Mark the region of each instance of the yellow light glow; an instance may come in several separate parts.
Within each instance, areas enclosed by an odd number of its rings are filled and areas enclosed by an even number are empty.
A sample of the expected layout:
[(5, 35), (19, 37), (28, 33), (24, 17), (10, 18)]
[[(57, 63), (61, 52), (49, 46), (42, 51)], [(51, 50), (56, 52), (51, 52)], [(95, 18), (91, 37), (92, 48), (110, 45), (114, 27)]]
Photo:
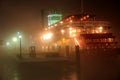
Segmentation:
[(84, 19), (85, 20), (86, 20), (86, 16), (82, 18)]
[(102, 25), (100, 28), (99, 26), (99, 30), (102, 30), (103, 29)]
[(74, 21), (70, 20), (70, 24), (71, 23)]
[(52, 33), (48, 33), (43, 35), (43, 39), (46, 40), (51, 39), (53, 35)]
[(47, 30), (47, 28), (44, 29)]
[(76, 37), (76, 34), (72, 34), (72, 37)]
[(80, 47), (79, 41), (75, 38), (74, 37), (75, 45), (79, 45)]
[(64, 31), (62, 28), (61, 33), (64, 34), (65, 30)]
[(103, 32), (103, 27), (101, 25), (98, 29), (99, 34), (100, 33)]
[(15, 38), (14, 36), (13, 41), (16, 42), (17, 40), (16, 36)]
[(71, 29), (69, 32), (70, 36), (72, 33)]
[(65, 39), (66, 38), (61, 39), (64, 41)]
[(79, 19), (82, 21), (83, 21), (83, 18)]
[(72, 30), (71, 26), (69, 29), (70, 30)]
[(72, 32), (76, 33), (76, 30), (72, 30)]
[(56, 26), (57, 26), (57, 24), (53, 25)]
[(71, 17), (74, 18), (74, 16)]
[(85, 16), (88, 18), (89, 16), (90, 15)]
[(64, 21), (60, 21), (61, 25), (63, 22)]

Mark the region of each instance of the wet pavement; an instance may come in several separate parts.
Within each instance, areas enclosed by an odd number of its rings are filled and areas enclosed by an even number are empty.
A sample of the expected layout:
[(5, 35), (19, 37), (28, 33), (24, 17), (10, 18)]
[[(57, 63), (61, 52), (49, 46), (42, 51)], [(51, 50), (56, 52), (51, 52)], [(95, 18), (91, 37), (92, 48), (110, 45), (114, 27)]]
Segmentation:
[[(20, 63), (16, 58), (16, 57), (7, 53), (7, 54), (5, 53), (4, 55), (0, 55), (0, 80), (77, 80), (77, 76), (76, 69), (77, 71), (76, 67), (72, 65), (72, 68), (69, 64), (69, 66), (65, 66), (68, 64), (64, 62), (63, 63), (59, 62), (40, 62), (36, 62)], [(80, 72), (79, 77), (80, 75), (81, 80), (120, 80), (120, 56), (119, 54), (111, 55), (107, 55), (89, 54), (81, 54), (80, 59)]]

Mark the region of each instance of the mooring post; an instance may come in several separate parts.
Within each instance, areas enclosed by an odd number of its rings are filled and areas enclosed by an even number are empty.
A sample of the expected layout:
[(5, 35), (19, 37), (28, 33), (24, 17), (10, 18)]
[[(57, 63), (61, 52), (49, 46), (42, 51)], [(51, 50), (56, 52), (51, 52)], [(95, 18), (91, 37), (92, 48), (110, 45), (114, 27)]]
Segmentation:
[(66, 49), (66, 57), (69, 57), (69, 46), (67, 44)]
[(76, 59), (76, 69), (77, 75), (77, 79), (80, 80), (80, 50), (78, 45), (76, 46), (75, 47)]

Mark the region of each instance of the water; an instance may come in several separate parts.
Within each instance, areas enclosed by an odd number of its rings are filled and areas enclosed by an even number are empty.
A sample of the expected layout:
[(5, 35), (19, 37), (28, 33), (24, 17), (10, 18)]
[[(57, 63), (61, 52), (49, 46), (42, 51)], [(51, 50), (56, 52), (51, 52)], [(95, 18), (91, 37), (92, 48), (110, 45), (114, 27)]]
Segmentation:
[[(5, 55), (1, 55), (0, 58), (0, 80), (77, 80), (77, 75), (76, 70), (77, 70), (75, 66), (66, 66), (65, 67), (66, 63), (62, 63), (62, 65), (60, 62), (44, 63), (45, 62), (41, 63), (38, 62), (34, 63), (21, 63), (17, 61), (15, 57), (10, 55), (11, 54), (7, 54)], [(120, 80), (120, 55), (107, 55), (89, 54), (81, 54), (80, 58), (80, 72), (79, 77), (80, 75), (81, 80)]]
[(6, 55), (4, 55), (0, 56), (0, 80), (73, 80), (74, 77), (74, 80), (76, 80), (75, 69), (72, 67), (66, 66), (66, 62), (57, 61), (56, 63), (56, 61), (52, 62), (27, 62), (23, 63), (25, 62), (20, 62), (20, 60), (17, 60), (15, 56), (12, 56), (8, 54)]

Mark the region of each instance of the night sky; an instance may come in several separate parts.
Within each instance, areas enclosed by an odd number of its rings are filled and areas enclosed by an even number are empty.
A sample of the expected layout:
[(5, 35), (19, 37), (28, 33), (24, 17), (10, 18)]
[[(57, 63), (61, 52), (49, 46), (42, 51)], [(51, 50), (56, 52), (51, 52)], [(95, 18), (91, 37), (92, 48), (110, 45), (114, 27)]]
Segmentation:
[[(49, 11), (56, 10), (63, 14), (63, 16), (70, 15), (68, 14), (80, 13), (80, 0), (0, 0), (0, 38), (1, 40), (3, 36), (9, 36), (10, 33), (14, 33), (18, 31), (25, 32), (29, 34), (30, 33), (40, 32), (41, 26), (42, 28), (41, 19), (41, 10), (45, 10), (43, 11), (45, 12), (44, 19), (47, 19), (47, 13), (48, 15)], [(120, 16), (119, 15), (120, 11), (119, 4), (118, 0), (83, 0), (84, 2), (84, 9), (85, 13), (91, 13), (96, 15), (96, 17), (100, 20), (107, 20), (111, 22), (112, 24), (113, 29), (118, 33), (120, 28), (119, 23)]]

